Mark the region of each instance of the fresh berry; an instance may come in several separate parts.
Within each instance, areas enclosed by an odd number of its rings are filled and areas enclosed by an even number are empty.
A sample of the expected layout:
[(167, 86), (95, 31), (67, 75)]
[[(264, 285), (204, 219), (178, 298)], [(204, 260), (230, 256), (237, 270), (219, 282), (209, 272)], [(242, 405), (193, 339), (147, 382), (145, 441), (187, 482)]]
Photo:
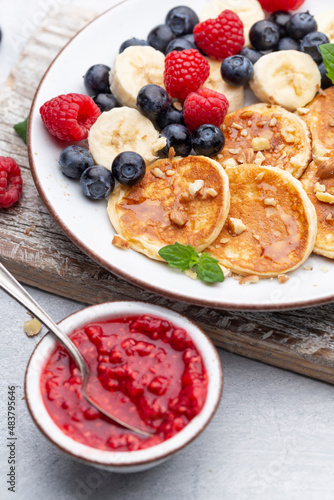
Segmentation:
[(300, 49), (300, 42), (289, 37), (284, 37), (279, 40), (279, 41), (277, 49), (278, 51), (285, 50), (294, 50), (299, 51)]
[(326, 89), (334, 85), (328, 76), (327, 77), (328, 71), (324, 63), (323, 62), (319, 65), (319, 69), (321, 76), (321, 87), (322, 89)]
[(121, 53), (127, 48), (131, 46), (149, 46), (149, 43), (145, 40), (139, 39), (134, 37), (132, 38), (127, 40), (122, 43), (119, 49), (119, 53)]
[(220, 129), (214, 125), (208, 124), (204, 124), (194, 131), (192, 136), (193, 148), (198, 155), (202, 155), (211, 157), (219, 153), (223, 148), (225, 143), (225, 139), (224, 135)]
[(190, 94), (185, 101), (183, 110), (184, 114), (184, 118), (186, 125), (190, 131), (194, 131), (200, 126), (204, 124), (212, 124), (218, 127), (222, 124), (227, 113), (229, 104), (227, 99), (224, 95), (210, 89), (204, 88)]
[(194, 45), (194, 48), (198, 50), (202, 55), (206, 56), (205, 52), (200, 49), (197, 45), (195, 41), (194, 36), (193, 34), (189, 34), (182, 37), (182, 39), (188, 40), (190, 42)]
[(309, 54), (318, 65), (322, 62), (322, 55), (320, 51), (319, 46), (330, 42), (328, 37), (323, 33), (317, 31), (307, 34), (302, 40), (300, 46), (300, 51)]
[(11, 207), (14, 203), (18, 201), (21, 195), (22, 191), (22, 180), (20, 168), (18, 164), (10, 157), (0, 157), (0, 208), (7, 208)]
[(65, 95), (61, 95), (46, 102), (40, 109), (40, 113), (43, 121), (49, 133), (61, 140), (68, 141), (80, 141), (88, 138), (88, 131), (100, 115), (101, 111), (92, 99), (88, 96), (79, 94), (72, 93)]
[(221, 75), (224, 81), (230, 85), (235, 86), (244, 86), (248, 84), (252, 78), (254, 73), (253, 65), (251, 61), (246, 57), (242, 55), (236, 55), (228, 58), (224, 60), (221, 66)]
[(248, 47), (244, 47), (241, 51), (239, 55), (245, 56), (246, 58), (250, 60), (253, 65), (264, 55), (262, 53)]
[(308, 12), (304, 12), (300, 13), (297, 13), (291, 17), (290, 21), (288, 22), (286, 27), (288, 36), (297, 40), (300, 40), (309, 33), (317, 31), (317, 23), (312, 15)]
[(165, 59), (164, 83), (167, 91), (170, 96), (177, 99), (184, 100), (190, 92), (198, 90), (204, 83), (207, 79), (210, 73), (210, 67), (208, 61), (200, 54), (198, 50), (191, 49), (178, 52), (179, 51), (174, 51), (168, 54)]
[(89, 198), (94, 200), (98, 200), (109, 196), (112, 192), (114, 188), (115, 184), (114, 177), (110, 171), (104, 167), (100, 166), (91, 166), (85, 170), (81, 176), (80, 181), (81, 188), (84, 194)]
[(287, 36), (286, 28), (287, 22), (291, 19), (292, 15), (292, 14), (288, 12), (283, 10), (279, 10), (279, 11), (274, 12), (268, 17), (268, 21), (272, 22), (278, 26), (280, 31), (280, 37), (282, 38)]
[(136, 103), (139, 111), (153, 122), (154, 122), (158, 119), (159, 115), (164, 114), (170, 106), (170, 100), (168, 95), (165, 89), (155, 84), (148, 84), (141, 88), (138, 94)]
[(152, 29), (149, 34), (147, 38), (148, 43), (157, 50), (162, 51), (164, 54), (168, 45), (175, 37), (174, 33), (172, 31), (169, 26), (165, 24), (161, 24)]
[(59, 163), (62, 173), (71, 178), (80, 178), (83, 172), (89, 167), (94, 166), (94, 161), (92, 156), (88, 150), (82, 147), (75, 145), (70, 145), (65, 148), (61, 153), (59, 157)]
[(161, 151), (161, 153), (167, 156), (169, 151), (169, 149), (173, 147), (177, 156), (185, 157), (189, 155), (192, 148), (192, 144), (191, 135), (189, 131), (185, 126), (178, 124), (171, 124), (164, 128), (161, 133), (161, 137), (166, 137), (167, 143), (165, 147)]
[(116, 107), (121, 107), (122, 105), (120, 102), (113, 94), (109, 93), (102, 93), (95, 96), (93, 96), (94, 103), (95, 102), (101, 111), (102, 112), (110, 111), (112, 109)]
[(132, 186), (141, 181), (145, 175), (146, 171), (146, 165), (144, 159), (138, 154), (134, 152), (128, 151), (130, 152), (123, 152), (117, 155), (114, 160), (112, 164), (112, 171), (113, 175), (120, 184), (127, 186)]
[(203, 50), (208, 55), (219, 60), (224, 60), (225, 58), (239, 53), (243, 46), (245, 41), (244, 36), (243, 24), (237, 14), (229, 10), (224, 10), (216, 19), (209, 19), (196, 25), (194, 29), (194, 35), (195, 41), (199, 48)]
[(183, 110), (181, 109), (177, 109), (174, 104), (170, 104), (172, 105), (168, 108), (166, 112), (160, 115), (159, 116), (155, 123), (158, 129), (162, 130), (163, 129), (169, 125), (174, 124), (178, 124), (185, 125), (183, 114)]
[(249, 38), (252, 45), (256, 50), (265, 51), (276, 49), (280, 36), (280, 31), (278, 26), (272, 22), (267, 20), (262, 20), (255, 23), (251, 28), (249, 34)]
[(185, 6), (179, 6), (170, 10), (167, 15), (165, 21), (166, 23), (177, 37), (181, 37), (187, 34), (192, 33), (195, 26), (199, 21), (197, 14), (190, 8)]
[(261, 3), (262, 8), (268, 12), (273, 12), (281, 10), (285, 10), (288, 11), (293, 10), (291, 11), (296, 10), (303, 4), (305, 0), (259, 0), (260, 5)]
[(167, 54), (173, 51), (181, 51), (185, 50), (196, 49), (195, 43), (191, 43), (191, 42), (184, 38), (178, 38), (173, 40), (172, 40), (168, 45), (165, 52), (167, 56)]
[(100, 93), (110, 93), (109, 74), (111, 68), (109, 66), (102, 64), (96, 64), (89, 68), (84, 76), (84, 82), (85, 88), (89, 96), (93, 96)]

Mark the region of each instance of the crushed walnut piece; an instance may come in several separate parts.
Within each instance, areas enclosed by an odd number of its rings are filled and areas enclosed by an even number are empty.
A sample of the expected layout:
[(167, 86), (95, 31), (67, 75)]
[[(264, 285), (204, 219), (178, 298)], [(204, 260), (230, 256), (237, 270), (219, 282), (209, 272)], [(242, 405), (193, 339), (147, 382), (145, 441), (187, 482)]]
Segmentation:
[(252, 148), (248, 148), (244, 150), (237, 156), (236, 160), (240, 163), (243, 164), (248, 164), (253, 163), (255, 156), (254, 152)]
[(237, 163), (235, 159), (231, 158), (228, 159), (223, 162), (223, 166), (226, 168), (232, 167), (236, 167), (237, 165)]
[(125, 250), (130, 248), (130, 244), (129, 243), (126, 239), (119, 235), (115, 235), (113, 238), (112, 243), (112, 245), (118, 248)]
[(185, 214), (181, 212), (176, 210), (172, 210), (169, 215), (170, 221), (175, 224), (181, 227), (183, 227), (186, 223), (188, 219), (186, 215)]
[(271, 149), (271, 145), (269, 139), (262, 137), (257, 137), (252, 139), (252, 147), (254, 151), (258, 151), (267, 150)]
[(152, 170), (152, 174), (157, 178), (163, 178), (164, 175), (162, 171), (159, 167), (157, 167)]
[(200, 179), (198, 179), (193, 182), (194, 183), (190, 183), (188, 188), (190, 195), (194, 195), (204, 187), (204, 180)]
[(309, 265), (305, 265), (304, 267), (303, 265), (303, 269), (307, 271), (312, 271), (313, 269), (313, 267)]
[(238, 154), (240, 153), (240, 149), (228, 149), (228, 152), (231, 154)]
[(277, 119), (274, 117), (270, 120), (269, 125), (271, 127), (273, 127), (277, 125)]
[(297, 112), (301, 115), (307, 115), (310, 111), (310, 109), (308, 108), (299, 107), (298, 109), (297, 107)]
[[(265, 156), (263, 155), (261, 151), (258, 151), (255, 157), (254, 163), (260, 166), (261, 166), (264, 160), (265, 160)], [(261, 181), (265, 173), (260, 173), (262, 174), (258, 174), (257, 178), (258, 177), (261, 175), (262, 175)], [(258, 179), (256, 178), (256, 180), (260, 180)]]
[(225, 279), (231, 276), (232, 275), (232, 271), (229, 269), (225, 267), (220, 264), (219, 265), (222, 270), (224, 275), (224, 279)]
[(265, 199), (264, 200), (264, 204), (268, 206), (275, 206), (273, 207), (277, 206), (278, 202), (273, 198), (267, 198)]
[(332, 213), (329, 213), (326, 218), (327, 221), (334, 221), (334, 218)]
[(220, 241), (221, 244), (225, 244), (229, 242), (230, 239), (228, 238), (222, 238)]
[(252, 117), (254, 113), (252, 110), (246, 109), (239, 115), (244, 118), (248, 117)]
[(330, 127), (334, 127), (334, 118), (331, 118), (328, 123)]
[(295, 143), (296, 139), (295, 132), (297, 131), (292, 127), (286, 127), (281, 129), (281, 134), (284, 139), (286, 143)]
[(317, 170), (317, 174), (320, 178), (321, 179), (332, 178), (334, 175), (334, 159), (332, 158), (328, 158), (321, 162)]
[(172, 106), (177, 110), (180, 111), (182, 111), (183, 107), (181, 102), (177, 101), (175, 101)]
[(252, 235), (255, 240), (260, 241), (260, 236), (256, 234), (254, 234)]
[(280, 284), (284, 284), (289, 281), (290, 277), (285, 274), (282, 274), (278, 275), (278, 281)]
[(302, 163), (301, 159), (296, 156), (292, 156), (294, 157), (291, 157), (290, 161), (291, 165), (298, 168), (298, 167), (302, 167), (303, 165), (303, 161)]
[(185, 192), (181, 194), (180, 199), (181, 202), (189, 202), (191, 198), (190, 194), (188, 193), (190, 192)]
[(247, 228), (247, 227), (240, 219), (231, 217), (229, 219), (229, 224), (231, 232), (235, 235), (239, 235), (243, 233)]
[(172, 146), (169, 150), (168, 154), (168, 158), (171, 162), (173, 160), (176, 154), (175, 150)]
[(326, 186), (317, 182), (314, 187), (314, 191), (315, 193), (320, 192), (325, 192), (326, 190)]
[(256, 181), (262, 181), (264, 177), (265, 172), (264, 174), (264, 172), (260, 172), (255, 178)]
[(237, 130), (242, 130), (243, 128), (240, 124), (233, 122), (231, 126), (231, 128), (233, 128)]
[(166, 175), (169, 177), (174, 176), (176, 173), (176, 171), (172, 169), (170, 169), (166, 171)]
[(26, 334), (30, 337), (37, 335), (41, 331), (42, 327), (42, 323), (38, 320), (35, 318), (31, 319), (31, 320), (24, 322), (24, 327)]
[(194, 280), (198, 279), (197, 278), (197, 274), (194, 270), (190, 269), (186, 269), (184, 272), (185, 275), (190, 278)]
[(216, 197), (218, 194), (218, 192), (213, 188), (209, 188), (206, 190), (206, 194), (212, 197)]
[(252, 275), (244, 277), (239, 280), (239, 285), (244, 285), (255, 284), (259, 282), (259, 276), (255, 275)]
[(318, 200), (323, 202), (325, 203), (334, 204), (334, 195), (331, 194), (327, 192), (316, 192), (316, 196)]
[(247, 137), (248, 135), (248, 131), (246, 129), (242, 129), (240, 133), (242, 135), (240, 136)]

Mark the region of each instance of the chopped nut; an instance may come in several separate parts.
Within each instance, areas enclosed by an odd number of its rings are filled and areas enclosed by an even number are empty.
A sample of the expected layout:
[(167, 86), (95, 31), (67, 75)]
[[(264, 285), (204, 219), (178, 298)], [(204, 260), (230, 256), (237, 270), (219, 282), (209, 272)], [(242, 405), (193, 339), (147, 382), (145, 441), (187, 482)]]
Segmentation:
[(243, 128), (241, 125), (234, 122), (233, 122), (231, 126), (231, 128), (237, 129), (238, 130), (242, 130)]
[(333, 214), (331, 213), (329, 213), (326, 218), (327, 221), (333, 221), (334, 219)]
[(181, 212), (173, 209), (169, 215), (170, 221), (181, 227), (185, 225), (188, 219), (186, 215), (185, 214)]
[(247, 228), (247, 227), (240, 219), (231, 217), (230, 219), (229, 217), (229, 223), (232, 234), (238, 235), (244, 232)]
[(198, 279), (197, 278), (197, 274), (194, 270), (188, 269), (187, 268), (184, 272), (185, 275), (194, 280)]
[(295, 134), (295, 129), (291, 127), (286, 127), (281, 129), (281, 134), (284, 139), (287, 143), (294, 143), (296, 139)]
[(218, 192), (213, 188), (208, 188), (206, 191), (207, 194), (212, 197), (216, 197), (218, 194)]
[(249, 275), (251, 276), (247, 276), (241, 279), (240, 278), (239, 285), (244, 285), (255, 284), (259, 282), (259, 276), (253, 275)]
[(29, 236), (35, 232), (36, 228), (36, 227), (33, 223), (33, 225), (25, 229), (25, 234)]
[(34, 319), (24, 322), (24, 327), (26, 334), (30, 337), (37, 335), (41, 331), (42, 327), (42, 323), (38, 320), (36, 318), (32, 318)]
[(271, 145), (269, 140), (267, 138), (261, 137), (257, 137), (252, 140), (252, 147), (254, 151), (268, 150), (271, 149)]
[(189, 188), (188, 188), (190, 195), (194, 195), (203, 188), (204, 184), (204, 180), (200, 179), (198, 179), (191, 183), (189, 184)]
[(318, 167), (317, 171), (317, 175), (322, 179), (330, 178), (334, 176), (334, 158), (328, 158), (323, 161), (322, 161)]
[(326, 203), (333, 204), (334, 204), (334, 195), (331, 194), (327, 192), (316, 192), (316, 196), (318, 200)]
[(334, 127), (334, 118), (331, 118), (328, 123), (330, 127)]
[(269, 126), (273, 127), (277, 125), (277, 120), (275, 117), (271, 119), (269, 123)]
[(285, 151), (284, 151), (280, 157), (279, 160), (282, 160), (286, 158), (287, 154)]
[(250, 128), (252, 125), (252, 120), (249, 120), (247, 124)]
[(327, 267), (325, 266), (321, 266), (320, 269), (323, 273), (328, 273), (329, 271)]
[(229, 153), (232, 154), (238, 154), (240, 153), (240, 149), (228, 149)]
[(191, 198), (188, 192), (185, 192), (181, 194), (180, 199), (181, 203), (183, 201), (187, 202), (190, 201)]
[(269, 123), (266, 121), (262, 121), (255, 124), (259, 127), (263, 127)]
[(278, 152), (282, 151), (283, 147), (284, 149), (284, 144), (282, 143), (283, 144), (279, 144), (276, 148), (275, 146), (275, 151)]
[(236, 160), (240, 163), (244, 164), (248, 164), (253, 163), (255, 156), (254, 152), (252, 148), (248, 148), (244, 150), (237, 156)]
[(307, 271), (312, 271), (313, 269), (313, 267), (309, 265), (305, 265), (304, 267), (303, 265), (303, 269)]
[(267, 217), (269, 217), (274, 214), (276, 213), (276, 208), (272, 206), (265, 208), (265, 212)]
[[(263, 155), (261, 151), (258, 151), (255, 158), (254, 163), (260, 166), (261, 166), (264, 160), (265, 160), (265, 156)], [(264, 173), (258, 175), (262, 175), (262, 178), (259, 180), (262, 180)]]
[(116, 235), (113, 237), (112, 244), (113, 245), (121, 249), (129, 249), (130, 245), (128, 241), (126, 239), (119, 235)]
[(157, 167), (152, 170), (152, 174), (157, 178), (162, 178), (164, 175), (162, 171), (159, 167)]
[(260, 241), (260, 236), (255, 234), (253, 234), (253, 238), (258, 241)]
[(298, 167), (302, 167), (303, 165), (303, 161), (302, 163), (301, 159), (296, 156), (292, 156), (294, 157), (291, 157), (290, 161), (291, 165), (298, 168)]
[(246, 129), (242, 129), (240, 134), (242, 135), (240, 136), (247, 137), (248, 133)]
[(310, 111), (311, 110), (307, 108), (303, 108), (299, 107), (298, 109), (297, 107), (297, 112), (301, 115), (305, 115), (309, 113)]
[(221, 244), (225, 244), (229, 242), (229, 238), (222, 238), (220, 241)]
[(278, 280), (280, 284), (285, 284), (290, 279), (289, 276), (288, 276), (284, 274), (280, 274), (279, 276), (278, 274)]
[(326, 192), (326, 186), (317, 182), (314, 187), (314, 191), (315, 193), (320, 192)]
[(168, 154), (168, 158), (171, 162), (172, 161), (176, 154), (175, 150), (172, 146), (169, 150)]
[(262, 181), (264, 177), (265, 173), (264, 172), (260, 172), (255, 178), (256, 181)]
[(220, 264), (219, 265), (223, 272), (224, 276), (225, 279), (231, 276), (232, 274), (231, 270), (225, 267)]
[(178, 101), (175, 101), (172, 106), (177, 110), (180, 111), (182, 111), (183, 107), (182, 108), (182, 103)]
[(275, 206), (273, 207), (277, 206), (278, 201), (273, 198), (267, 198), (265, 199), (264, 200), (264, 204), (270, 206)]
[(174, 176), (176, 172), (175, 170), (170, 169), (166, 171), (166, 175), (169, 177)]
[(237, 166), (237, 162), (232, 158), (230, 158), (228, 159), (223, 162), (223, 166), (226, 168), (230, 168), (235, 167)]
[(244, 118), (248, 117), (252, 117), (254, 113), (252, 110), (246, 109), (239, 115)]

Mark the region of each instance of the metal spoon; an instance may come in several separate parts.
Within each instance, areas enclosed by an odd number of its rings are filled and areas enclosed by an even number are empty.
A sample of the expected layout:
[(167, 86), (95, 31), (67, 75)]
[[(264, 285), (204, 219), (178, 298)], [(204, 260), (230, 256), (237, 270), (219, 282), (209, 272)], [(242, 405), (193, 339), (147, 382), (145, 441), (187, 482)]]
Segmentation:
[(151, 436), (152, 434), (137, 428), (121, 420), (110, 414), (91, 399), (87, 393), (87, 384), (91, 373), (83, 357), (78, 349), (68, 336), (63, 333), (60, 328), (48, 315), (42, 308), (18, 282), (8, 270), (0, 263), (0, 287), (33, 314), (38, 320), (42, 322), (64, 347), (74, 360), (80, 370), (82, 378), (82, 394), (90, 404), (103, 414), (115, 422), (128, 429), (146, 437)]

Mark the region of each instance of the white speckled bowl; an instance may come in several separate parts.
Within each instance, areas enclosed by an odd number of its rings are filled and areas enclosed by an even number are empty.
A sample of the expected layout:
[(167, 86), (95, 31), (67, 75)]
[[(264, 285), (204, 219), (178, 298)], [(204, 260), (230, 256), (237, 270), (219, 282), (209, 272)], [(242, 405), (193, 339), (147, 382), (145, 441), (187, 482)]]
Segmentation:
[(56, 345), (54, 338), (48, 333), (37, 345), (28, 363), (25, 380), (25, 390), (28, 407), (34, 421), (43, 434), (54, 444), (74, 458), (97, 467), (117, 472), (136, 472), (150, 468), (161, 463), (169, 458), (188, 444), (202, 432), (213, 416), (218, 406), (222, 392), (223, 382), (223, 374), (218, 354), (212, 343), (199, 327), (183, 316), (171, 310), (155, 305), (146, 303), (130, 302), (110, 302), (85, 308), (69, 316), (60, 322), (61, 327), (66, 334), (70, 334), (74, 330), (83, 326), (89, 322), (110, 319), (115, 317), (145, 314), (150, 314), (164, 318), (179, 327), (183, 328), (188, 332), (201, 355), (209, 377), (208, 394), (205, 404), (200, 413), (180, 432), (169, 440), (155, 446), (143, 450), (126, 452), (117, 452), (100, 450), (87, 446), (76, 441), (64, 434), (51, 418), (43, 402), (40, 386), (40, 376), (47, 360)]

